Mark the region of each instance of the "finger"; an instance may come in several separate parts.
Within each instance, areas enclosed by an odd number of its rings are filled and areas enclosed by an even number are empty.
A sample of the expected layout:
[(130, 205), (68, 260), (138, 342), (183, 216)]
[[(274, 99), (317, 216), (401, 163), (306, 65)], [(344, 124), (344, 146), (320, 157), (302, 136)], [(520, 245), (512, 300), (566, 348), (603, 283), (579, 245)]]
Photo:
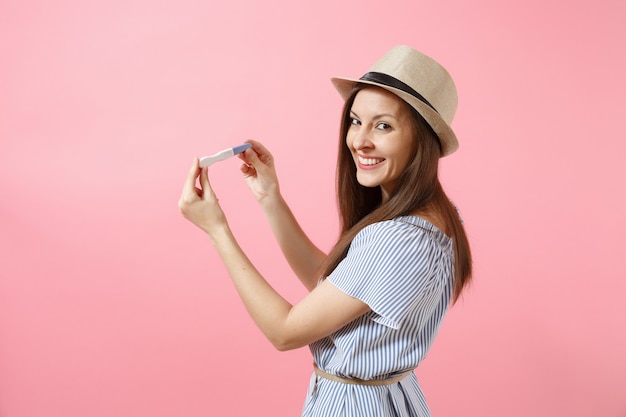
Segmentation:
[(237, 154), (237, 157), (245, 163), (247, 164), (247, 160), (245, 154), (245, 150), (244, 152)]
[(268, 166), (267, 159), (268, 157), (271, 162), (271, 155), (267, 154), (268, 155), (258, 155), (255, 149), (252, 148), (245, 151), (246, 163), (254, 168), (258, 173), (263, 173)]
[(254, 174), (255, 171), (253, 166), (245, 163), (240, 165), (240, 170), (245, 176), (249, 176)]
[(202, 188), (203, 192), (202, 197), (203, 200), (214, 199), (216, 198), (209, 181), (208, 174), (208, 167), (203, 167), (205, 168), (201, 168), (200, 177), (200, 184)]
[[(243, 162), (249, 165), (250, 163), (247, 156), (247, 150), (237, 155)], [(243, 143), (248, 143), (252, 145), (252, 149), (254, 149), (254, 147), (255, 141), (249, 140), (247, 140)]]
[(198, 199), (201, 194), (201, 190), (196, 187), (196, 180), (198, 176), (199, 172), (198, 164), (199, 164), (198, 158), (194, 158), (194, 160), (189, 170), (182, 189), (181, 195), (179, 199), (178, 205), (181, 212), (185, 213), (186, 208), (192, 203)]
[(196, 188), (195, 189), (196, 180), (199, 174), (199, 161), (197, 157), (195, 157), (193, 162), (188, 172), (184, 185), (183, 189), (183, 193), (193, 191), (195, 192)]
[(241, 168), (242, 172), (248, 176), (254, 175), (254, 171), (262, 175), (266, 175), (268, 172), (268, 168), (273, 170), (273, 156), (260, 142), (250, 139), (245, 142), (252, 144), (252, 148), (248, 149), (244, 153), (239, 154), (239, 158), (248, 166), (248, 170), (245, 173), (242, 166)]
[(253, 144), (252, 145), (254, 150), (259, 157), (259, 159), (265, 162), (268, 160), (274, 159), (271, 153), (266, 147), (259, 142), (254, 140), (248, 140), (245, 142)]

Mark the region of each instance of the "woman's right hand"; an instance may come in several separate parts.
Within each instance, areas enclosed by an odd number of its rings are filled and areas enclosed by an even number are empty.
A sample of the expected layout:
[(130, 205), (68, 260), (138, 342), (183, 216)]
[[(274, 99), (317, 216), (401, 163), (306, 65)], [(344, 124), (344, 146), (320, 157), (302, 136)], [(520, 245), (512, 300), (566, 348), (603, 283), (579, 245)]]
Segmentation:
[(249, 139), (247, 142), (253, 145), (243, 153), (238, 155), (240, 159), (244, 162), (240, 168), (249, 187), (256, 199), (260, 202), (265, 198), (279, 193), (279, 185), (274, 164), (274, 159), (270, 152), (260, 143)]
[(250, 140), (252, 147), (239, 156), (244, 163), (240, 168), (249, 187), (265, 214), (282, 251), (291, 267), (307, 289), (311, 290), (317, 286), (319, 268), (327, 255), (314, 245), (302, 229), (280, 193), (278, 181), (274, 164), (274, 159), (270, 152), (260, 143)]

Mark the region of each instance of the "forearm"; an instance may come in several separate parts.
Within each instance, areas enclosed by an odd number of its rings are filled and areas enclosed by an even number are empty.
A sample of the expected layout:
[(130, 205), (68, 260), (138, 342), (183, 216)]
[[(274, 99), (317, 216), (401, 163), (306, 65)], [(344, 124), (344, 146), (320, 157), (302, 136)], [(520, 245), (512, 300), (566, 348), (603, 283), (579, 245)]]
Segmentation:
[(210, 237), (214, 246), (222, 260), (245, 307), (257, 326), (270, 341), (275, 346), (279, 349), (284, 345), (284, 341), (287, 336), (286, 324), (289, 313), (293, 306), (273, 289), (257, 270), (244, 253), (237, 242), (227, 225), (219, 230), (211, 232)]
[(302, 229), (298, 223), (295, 217), (280, 193), (276, 193), (263, 199), (260, 203), (275, 236), (284, 255), (292, 269), (307, 289), (312, 290), (316, 286), (319, 279), (320, 266), (326, 257), (325, 253), (315, 246)]

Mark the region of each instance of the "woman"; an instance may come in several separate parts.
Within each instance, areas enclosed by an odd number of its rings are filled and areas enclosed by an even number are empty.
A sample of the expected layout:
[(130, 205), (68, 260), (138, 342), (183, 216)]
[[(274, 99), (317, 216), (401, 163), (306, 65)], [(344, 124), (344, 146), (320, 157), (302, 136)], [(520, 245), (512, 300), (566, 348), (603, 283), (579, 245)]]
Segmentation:
[(471, 256), (465, 232), (455, 209), (445, 194), (438, 179), (438, 159), (457, 150), (458, 143), (450, 124), (456, 109), (456, 89), (447, 71), (430, 58), (406, 46), (393, 48), (360, 79), (333, 78), (332, 82), (345, 100), (340, 139), (337, 173), (337, 190), (343, 232), (330, 254), (325, 254), (312, 243), (302, 230), (281, 195), (271, 154), (259, 142), (249, 141), (254, 146), (241, 155), (243, 175), (265, 214), (284, 254), (294, 272), (310, 292), (297, 305), (291, 305), (270, 286), (255, 268), (238, 245), (210, 185), (206, 168), (200, 169), (196, 158), (187, 177), (179, 204), (182, 214), (207, 233), (223, 261), (244, 304), (256, 324), (278, 350), (288, 350), (310, 345), (315, 364), (302, 416), (430, 416), (429, 411), (413, 371), (424, 357), (450, 304), (458, 298), (471, 277)]

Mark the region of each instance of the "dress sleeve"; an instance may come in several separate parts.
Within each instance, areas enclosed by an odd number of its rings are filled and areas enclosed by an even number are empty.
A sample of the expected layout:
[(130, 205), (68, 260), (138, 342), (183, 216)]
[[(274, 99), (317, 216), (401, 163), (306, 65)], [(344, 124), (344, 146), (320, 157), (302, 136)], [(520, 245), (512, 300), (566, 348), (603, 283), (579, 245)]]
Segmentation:
[(370, 225), (360, 231), (354, 239), (345, 257), (327, 279), (345, 293), (366, 303), (372, 310), (375, 321), (392, 328), (397, 329), (404, 318), (411, 308), (434, 289), (443, 287), (445, 283), (441, 281), (441, 267), (446, 268), (449, 262), (441, 248), (430, 236), (430, 231), (404, 223), (392, 221), (385, 221)]

